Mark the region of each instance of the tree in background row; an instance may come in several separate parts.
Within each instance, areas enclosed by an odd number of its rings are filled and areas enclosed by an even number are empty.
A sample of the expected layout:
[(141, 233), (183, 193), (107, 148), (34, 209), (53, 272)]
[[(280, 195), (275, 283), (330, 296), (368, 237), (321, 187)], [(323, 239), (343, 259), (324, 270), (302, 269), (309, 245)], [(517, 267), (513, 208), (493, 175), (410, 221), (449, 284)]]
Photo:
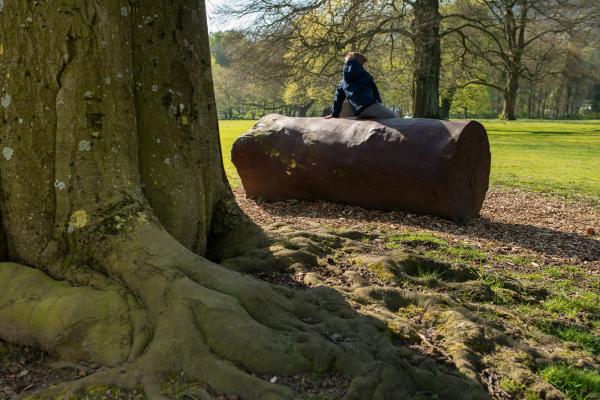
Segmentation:
[[(523, 80), (529, 82), (542, 80), (546, 76), (557, 73), (551, 68), (552, 60), (560, 57), (549, 42), (561, 41), (573, 41), (573, 33), (586, 29), (590, 22), (598, 21), (598, 5), (591, 0), (461, 0), (440, 2), (436, 0), (384, 0), (380, 1), (314, 0), (265, 0), (258, 2), (237, 1), (222, 10), (222, 14), (253, 21), (245, 31), (248, 38), (266, 49), (276, 49), (285, 53), (284, 63), (288, 68), (278, 69), (294, 82), (301, 80), (334, 86), (333, 82), (339, 74), (341, 58), (347, 50), (356, 50), (369, 53), (372, 62), (371, 66), (382, 86), (401, 88), (408, 94), (404, 82), (408, 72), (411, 76), (410, 99), (413, 117), (448, 117), (454, 93), (469, 85), (485, 85), (499, 91), (503, 97), (502, 118), (515, 119), (519, 88)], [(456, 72), (448, 73), (447, 63), (457, 64), (457, 60), (463, 65), (450, 67)], [(264, 55), (272, 60), (273, 52), (265, 51)]]
[[(555, 42), (562, 40), (567, 41), (567, 36), (588, 28), (587, 22), (596, 20), (600, 16), (597, 4), (592, 0), (458, 0), (449, 8), (453, 11), (444, 17), (455, 21), (451, 31), (459, 36), (464, 49), (463, 56), (465, 70), (469, 72), (472, 79), (469, 83), (489, 86), (501, 92), (504, 99), (502, 119), (513, 120), (517, 118), (516, 114), (518, 93), (522, 80), (535, 81), (556, 73), (549, 65), (553, 59), (559, 57)], [(473, 58), (482, 63), (473, 63)], [(467, 53), (474, 57), (464, 57)]]
[(283, 47), (288, 49), (286, 56), (295, 77), (306, 75), (321, 75), (332, 76), (340, 74), (343, 55), (350, 50), (369, 52), (381, 44), (396, 40), (399, 34), (411, 40), (413, 73), (412, 98), (413, 116), (439, 119), (439, 103), (438, 98), (441, 52), (439, 27), (441, 22), (438, 0), (393, 1), (387, 0), (352, 1), (334, 0), (313, 0), (290, 2), (286, 0), (271, 0), (258, 2), (240, 1), (222, 9), (222, 15), (238, 18), (252, 18), (248, 31), (253, 38), (259, 38), (274, 48)]

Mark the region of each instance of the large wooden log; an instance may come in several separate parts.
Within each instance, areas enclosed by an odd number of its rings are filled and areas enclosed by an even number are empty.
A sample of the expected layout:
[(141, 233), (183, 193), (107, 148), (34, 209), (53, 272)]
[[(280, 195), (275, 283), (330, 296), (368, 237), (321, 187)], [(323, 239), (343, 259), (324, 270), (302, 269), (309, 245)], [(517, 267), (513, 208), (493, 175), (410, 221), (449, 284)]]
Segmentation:
[(474, 121), (446, 121), (423, 119), (399, 119), (373, 120), (307, 118), (293, 118), (272, 114), (261, 119), (253, 129), (235, 141), (232, 151), (232, 158), (241, 178), (247, 196), (272, 201), (292, 199), (322, 200), (385, 210), (400, 209), (417, 213), (432, 214), (454, 220), (462, 220), (478, 216), (488, 188), (491, 155), (486, 131), (482, 125)]

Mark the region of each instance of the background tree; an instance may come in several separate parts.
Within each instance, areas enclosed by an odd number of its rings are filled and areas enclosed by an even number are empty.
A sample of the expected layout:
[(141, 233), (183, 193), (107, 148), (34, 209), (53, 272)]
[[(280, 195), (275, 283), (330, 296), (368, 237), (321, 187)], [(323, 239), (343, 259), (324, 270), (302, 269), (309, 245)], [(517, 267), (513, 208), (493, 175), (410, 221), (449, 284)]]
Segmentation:
[[(362, 50), (370, 56), (370, 68), (378, 80), (387, 106), (411, 112), (427, 103), (428, 112), (413, 112), (413, 116), (438, 116), (447, 118), (452, 108), (452, 99), (458, 87), (475, 84), (485, 85), (499, 93), (502, 104), (498, 104), (498, 94), (492, 93), (486, 109), (477, 107), (485, 117), (497, 115), (515, 117), (518, 110), (526, 116), (535, 109), (540, 117), (556, 117), (549, 104), (555, 101), (559, 80), (554, 79), (564, 70), (564, 59), (569, 47), (578, 49), (591, 48), (598, 23), (598, 5), (590, 0), (518, 0), (461, 0), (439, 3), (435, 1), (388, 1), (302, 0), (293, 1), (266, 0), (258, 2), (236, 1), (222, 12), (246, 22), (249, 27), (243, 31), (248, 48), (234, 52), (253, 55), (252, 59), (241, 64), (251, 65), (251, 71), (269, 71), (258, 78), (263, 82), (280, 82), (279, 103), (287, 86), (288, 103), (279, 110), (292, 115), (312, 102), (303, 102), (323, 86), (322, 97), (311, 107), (313, 115), (319, 115), (322, 108), (329, 106), (332, 91), (339, 79), (342, 55), (349, 50)], [(586, 76), (577, 92), (585, 92), (580, 101), (570, 106), (570, 116), (582, 117), (591, 101), (591, 86), (595, 80), (593, 59), (583, 53), (580, 75)]]
[(271, 47), (285, 46), (289, 48), (287, 59), (297, 66), (306, 65), (305, 69), (298, 69), (299, 74), (338, 75), (341, 61), (345, 52), (352, 50), (370, 52), (383, 43), (398, 40), (398, 35), (411, 39), (411, 64), (413, 68), (412, 104), (414, 117), (439, 118), (439, 76), (441, 64), (439, 1), (432, 0), (401, 1), (397, 0), (359, 1), (331, 0), (309, 0), (303, 1), (269, 0), (260, 2), (240, 1), (222, 9), (221, 14), (236, 18), (249, 18), (247, 32), (271, 43)]
[(515, 120), (519, 87), (523, 79), (532, 80), (540, 79), (553, 72), (543, 68), (554, 55), (552, 45), (546, 45), (545, 39), (550, 35), (566, 34), (574, 30), (584, 22), (597, 17), (598, 10), (593, 1), (580, 0), (460, 0), (455, 5), (455, 11), (444, 18), (456, 18), (462, 22), (450, 30), (459, 35), (466, 51), (485, 62), (485, 68), (476, 68), (466, 63), (465, 68), (471, 70), (472, 83), (489, 86), (501, 92), (504, 99), (504, 103), (501, 118), (509, 120)]

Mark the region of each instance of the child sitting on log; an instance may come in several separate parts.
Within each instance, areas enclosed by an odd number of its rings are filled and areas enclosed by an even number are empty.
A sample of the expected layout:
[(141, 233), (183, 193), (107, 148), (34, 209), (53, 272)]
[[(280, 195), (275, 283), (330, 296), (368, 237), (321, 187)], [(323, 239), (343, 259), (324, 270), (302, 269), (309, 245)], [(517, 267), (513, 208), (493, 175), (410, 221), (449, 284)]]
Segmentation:
[(343, 117), (341, 118), (353, 117), (378, 119), (393, 118), (397, 117), (396, 113), (383, 106), (380, 94), (373, 78), (364, 68), (368, 61), (366, 57), (362, 54), (357, 52), (350, 52), (345, 56), (344, 76), (337, 89), (331, 115), (325, 116), (326, 119)]

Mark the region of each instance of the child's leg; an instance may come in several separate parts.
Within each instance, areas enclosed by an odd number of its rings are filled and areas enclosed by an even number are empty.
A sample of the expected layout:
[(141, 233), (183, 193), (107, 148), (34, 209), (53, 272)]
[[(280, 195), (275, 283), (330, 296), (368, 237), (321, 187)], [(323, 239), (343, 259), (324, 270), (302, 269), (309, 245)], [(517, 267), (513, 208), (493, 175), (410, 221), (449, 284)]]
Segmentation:
[(397, 118), (398, 116), (397, 114), (380, 103), (375, 103), (360, 113), (359, 118), (385, 119), (390, 118)]

